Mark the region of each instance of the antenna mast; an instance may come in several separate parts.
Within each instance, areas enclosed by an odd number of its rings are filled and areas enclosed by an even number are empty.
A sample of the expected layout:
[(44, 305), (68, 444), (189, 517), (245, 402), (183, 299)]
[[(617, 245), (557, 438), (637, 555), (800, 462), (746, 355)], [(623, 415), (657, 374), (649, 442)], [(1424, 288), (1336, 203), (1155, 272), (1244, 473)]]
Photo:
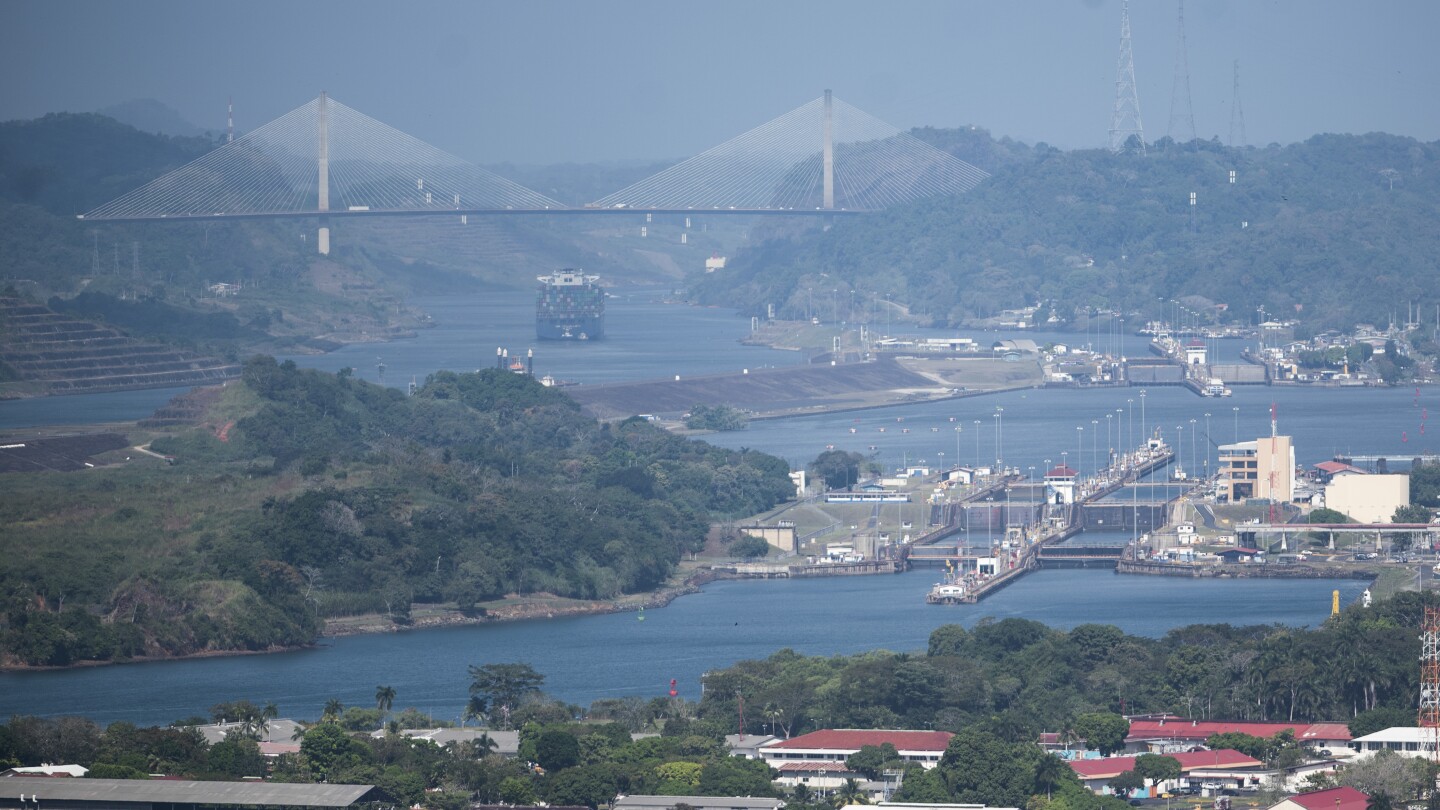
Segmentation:
[(1418, 723), (1425, 741), (1430, 743), (1430, 755), (1433, 761), (1440, 760), (1440, 749), (1435, 748), (1440, 739), (1440, 607), (1425, 605), (1421, 639), (1422, 643), (1420, 688), (1418, 712)]
[[(1239, 62), (1237, 58), (1234, 62), (1234, 73), (1230, 127), (1229, 143), (1231, 147), (1247, 145), (1243, 107), (1241, 102)], [(1239, 136), (1237, 142), (1237, 127)]]
[(1116, 97), (1110, 131), (1110, 149), (1112, 153), (1137, 152), (1144, 156), (1146, 149), (1135, 77), (1128, 11), (1128, 0), (1122, 4), (1121, 42), (1117, 68)]
[(1177, 50), (1172, 92), (1170, 119), (1167, 128), (1167, 137), (1175, 137), (1178, 122), (1179, 135), (1184, 136), (1188, 130), (1188, 140), (1195, 141), (1196, 133), (1191, 99), (1184, 17), (1184, 0), (1179, 0), (1178, 5)]

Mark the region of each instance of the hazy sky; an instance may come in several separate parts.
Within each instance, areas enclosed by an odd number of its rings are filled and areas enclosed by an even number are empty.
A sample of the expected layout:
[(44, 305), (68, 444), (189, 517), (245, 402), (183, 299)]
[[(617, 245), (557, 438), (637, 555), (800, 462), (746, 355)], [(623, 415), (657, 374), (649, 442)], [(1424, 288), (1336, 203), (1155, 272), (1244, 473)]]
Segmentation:
[[(709, 0), (510, 0), (506, 2), (363, 0), (204, 2), (197, 0), (0, 0), (0, 119), (28, 118), (52, 111), (88, 111), (131, 99), (156, 98), (202, 127), (223, 127), (226, 96), (234, 96), (237, 130), (253, 128), (327, 91), (337, 100), (465, 158), (482, 163), (674, 158), (695, 154), (833, 89), (837, 96), (899, 127), (980, 125), (997, 134), (1069, 148), (1105, 145), (1113, 105), (1120, 18), (1120, 0)], [(1320, 132), (1387, 132), (1440, 140), (1440, 2), (1417, 0), (1190, 0), (1185, 9), (1194, 115), (1199, 136), (1229, 139), (1233, 60), (1240, 60), (1242, 101), (1249, 144), (1290, 143)], [(1176, 0), (1133, 0), (1131, 10), (1137, 76), (1147, 139), (1165, 136), (1170, 120), (1177, 26)]]

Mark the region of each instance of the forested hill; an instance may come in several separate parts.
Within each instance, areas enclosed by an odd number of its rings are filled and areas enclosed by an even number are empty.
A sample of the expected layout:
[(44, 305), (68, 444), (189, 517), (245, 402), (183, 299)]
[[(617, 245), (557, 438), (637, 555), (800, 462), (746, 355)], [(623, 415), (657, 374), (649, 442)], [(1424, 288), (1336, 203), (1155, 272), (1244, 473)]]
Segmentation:
[(1427, 312), (1439, 301), (1435, 255), (1440, 255), (1440, 145), (1385, 134), (1319, 135), (1296, 145), (1233, 149), (1205, 141), (1155, 143), (1146, 157), (1095, 150), (1065, 152), (1042, 145), (1030, 147), (967, 130), (916, 130), (917, 135), (992, 172), (992, 177), (968, 194), (925, 201), (863, 217), (838, 218), (828, 231), (812, 229), (772, 240), (734, 257), (724, 272), (695, 278), (692, 295), (706, 303), (735, 303), (758, 313), (773, 303), (782, 317), (803, 317), (812, 301), (831, 305), (830, 290), (838, 290), (842, 309), (853, 290), (856, 307), (887, 296), (937, 324), (955, 325), (1040, 301), (1051, 302), (1060, 318), (1071, 321), (1088, 307), (1157, 316), (1160, 300), (1198, 294), (1224, 305), (1242, 322), (1262, 304), (1269, 314), (1334, 326), (1403, 316), (1407, 301), (1422, 303)]
[(674, 571), (684, 551), (700, 548), (711, 520), (761, 512), (791, 494), (787, 463), (761, 452), (727, 450), (667, 433), (639, 419), (604, 427), (581, 415), (573, 400), (526, 377), (492, 370), (472, 374), (436, 373), (413, 395), (259, 356), (210, 408), (206, 425), (156, 439), (150, 449), (174, 457), (170, 466), (125, 450), (134, 460), (78, 474), (3, 475), (0, 520), (10, 542), (0, 577), (0, 662), (43, 664), (218, 650), (258, 650), (310, 642), (323, 617), (377, 611), (405, 623), (412, 603), (446, 603), (471, 612), (507, 595), (543, 593), (598, 600), (658, 588)]

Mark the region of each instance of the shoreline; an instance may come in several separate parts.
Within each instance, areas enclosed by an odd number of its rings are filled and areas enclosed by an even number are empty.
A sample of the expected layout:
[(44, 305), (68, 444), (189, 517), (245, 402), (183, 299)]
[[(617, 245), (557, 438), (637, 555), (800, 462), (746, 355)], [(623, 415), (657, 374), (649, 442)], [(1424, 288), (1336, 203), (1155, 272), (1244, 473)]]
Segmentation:
[(172, 656), (139, 656), (121, 660), (85, 660), (57, 666), (0, 663), (0, 674), (56, 672), (120, 665), (169, 662), (227, 657), (260, 655), (311, 650), (326, 646), (326, 640), (354, 636), (405, 632), (456, 626), (495, 624), (531, 620), (628, 612), (665, 607), (679, 597), (699, 592), (704, 585), (722, 578), (709, 569), (691, 571), (679, 584), (667, 585), (650, 593), (629, 595), (610, 600), (564, 600), (564, 604), (548, 604), (540, 600), (486, 610), (483, 615), (467, 615), (455, 609), (439, 609), (408, 624), (398, 624), (375, 613), (327, 619), (319, 635), (311, 643), (258, 650), (207, 650)]

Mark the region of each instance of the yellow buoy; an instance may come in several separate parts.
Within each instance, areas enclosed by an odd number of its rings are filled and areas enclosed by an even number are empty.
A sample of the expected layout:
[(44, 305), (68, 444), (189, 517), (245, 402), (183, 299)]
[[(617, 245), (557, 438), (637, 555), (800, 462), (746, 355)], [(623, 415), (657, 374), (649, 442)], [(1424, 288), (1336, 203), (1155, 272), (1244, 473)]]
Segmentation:
[(1332, 609), (1331, 614), (1332, 616), (1340, 614), (1340, 592), (1339, 589), (1332, 591)]

